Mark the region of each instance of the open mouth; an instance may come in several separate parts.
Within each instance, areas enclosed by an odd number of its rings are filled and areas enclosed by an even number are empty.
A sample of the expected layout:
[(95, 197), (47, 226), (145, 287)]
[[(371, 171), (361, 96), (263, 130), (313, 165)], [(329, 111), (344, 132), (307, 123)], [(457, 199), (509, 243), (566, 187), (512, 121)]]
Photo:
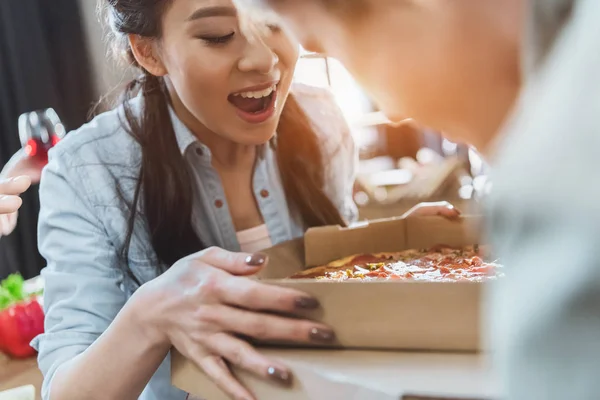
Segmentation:
[(264, 89), (249, 91), (235, 93), (228, 96), (228, 101), (238, 110), (238, 115), (248, 122), (261, 122), (267, 119), (273, 114), (277, 92), (277, 84), (275, 83)]

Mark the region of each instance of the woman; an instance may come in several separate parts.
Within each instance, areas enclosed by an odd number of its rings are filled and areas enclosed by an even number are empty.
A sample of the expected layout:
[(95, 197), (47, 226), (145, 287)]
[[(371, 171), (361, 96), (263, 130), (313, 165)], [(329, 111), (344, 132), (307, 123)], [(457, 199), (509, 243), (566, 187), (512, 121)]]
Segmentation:
[(494, 333), (502, 372), (506, 378), (505, 399), (597, 399), (600, 388), (596, 372), (600, 356), (598, 315), (600, 226), (598, 170), (600, 83), (597, 72), (600, 68), (600, 2), (591, 0), (411, 0), (407, 1), (379, 0), (269, 0), (265, 1), (241, 0), (241, 3), (270, 3), (306, 47), (337, 57), (352, 71), (389, 115), (407, 115), (446, 132), (451, 137), (472, 143), (492, 155), (496, 170), (489, 214), (491, 240), (508, 270), (506, 279), (499, 281), (490, 315), (496, 323)]
[(22, 203), (19, 195), (26, 191), (32, 183), (38, 183), (40, 178), (42, 167), (34, 160), (28, 157), (23, 150), (16, 152), (13, 156), (0, 172), (0, 237), (8, 235), (13, 231), (16, 226), (17, 220), (17, 212)]
[[(263, 25), (251, 37), (239, 33), (236, 11), (230, 1), (175, 0), (168, 2), (149, 0), (111, 0), (105, 6), (120, 51), (143, 75), (129, 85), (123, 104), (68, 136), (53, 151), (41, 185), (40, 248), (49, 265), (43, 272), (45, 282), (46, 332), (35, 341), (44, 377), (43, 396), (47, 399), (184, 399), (186, 395), (170, 385), (169, 349), (175, 347), (212, 377), (234, 399), (253, 399), (252, 395), (233, 378), (224, 360), (281, 385), (290, 385), (291, 377), (286, 367), (261, 355), (238, 336), (325, 344), (334, 340), (332, 329), (319, 323), (275, 316), (320, 307), (315, 299), (294, 290), (269, 286), (245, 277), (257, 273), (267, 260), (259, 251), (271, 245), (301, 236), (307, 227), (351, 222), (356, 211), (351, 198), (356, 153), (348, 130), (328, 95), (306, 87), (288, 96), (299, 48), (276, 25)], [(455, 216), (456, 210), (442, 209)]]

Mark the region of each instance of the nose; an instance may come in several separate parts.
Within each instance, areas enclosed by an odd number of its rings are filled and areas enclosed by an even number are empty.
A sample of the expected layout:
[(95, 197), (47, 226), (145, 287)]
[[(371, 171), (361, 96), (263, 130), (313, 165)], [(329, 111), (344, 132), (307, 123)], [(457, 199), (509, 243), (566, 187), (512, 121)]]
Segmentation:
[(247, 43), (246, 49), (242, 57), (239, 61), (238, 68), (243, 72), (258, 72), (262, 74), (269, 74), (279, 62), (279, 58), (275, 51), (274, 51), (262, 37), (255, 36), (252, 40), (248, 40)]

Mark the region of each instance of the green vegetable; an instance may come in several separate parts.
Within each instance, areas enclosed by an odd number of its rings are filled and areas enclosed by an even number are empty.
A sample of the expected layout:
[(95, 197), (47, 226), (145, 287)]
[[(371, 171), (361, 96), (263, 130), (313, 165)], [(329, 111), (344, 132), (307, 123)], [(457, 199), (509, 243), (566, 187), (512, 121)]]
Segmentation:
[(10, 275), (4, 280), (0, 284), (0, 311), (7, 308), (16, 303), (25, 300), (27, 296), (24, 289), (24, 280), (19, 273)]

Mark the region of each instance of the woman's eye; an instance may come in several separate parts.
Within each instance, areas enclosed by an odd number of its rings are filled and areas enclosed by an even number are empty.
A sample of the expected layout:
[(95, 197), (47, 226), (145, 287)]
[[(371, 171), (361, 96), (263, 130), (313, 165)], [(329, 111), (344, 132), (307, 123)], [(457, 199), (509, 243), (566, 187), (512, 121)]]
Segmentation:
[(222, 36), (204, 36), (198, 37), (202, 40), (209, 44), (216, 45), (225, 44), (229, 42), (229, 41), (234, 38), (235, 32), (230, 33), (230, 34)]

